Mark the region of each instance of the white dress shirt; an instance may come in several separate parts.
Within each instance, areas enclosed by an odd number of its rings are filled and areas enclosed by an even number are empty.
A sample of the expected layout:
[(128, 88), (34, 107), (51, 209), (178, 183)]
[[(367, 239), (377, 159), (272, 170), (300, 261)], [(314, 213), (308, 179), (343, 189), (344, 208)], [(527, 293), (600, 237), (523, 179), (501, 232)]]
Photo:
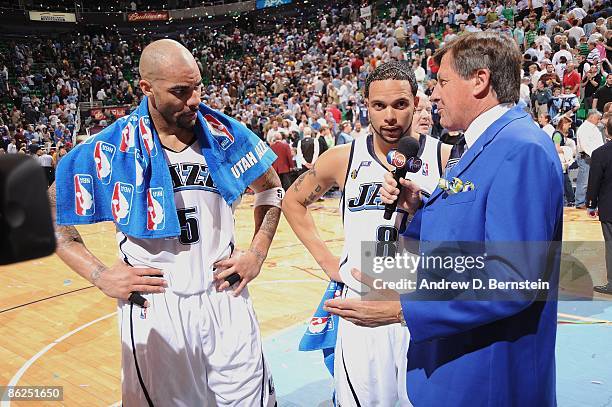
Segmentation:
[(500, 104), (480, 114), (477, 118), (473, 120), (465, 131), (464, 135), (466, 143), (466, 147), (469, 149), (476, 141), (488, 128), (492, 124), (501, 117), (513, 107), (513, 104)]
[(584, 121), (582, 125), (578, 128), (577, 133), (577, 146), (578, 152), (583, 152), (590, 156), (594, 150), (603, 145), (603, 140), (601, 132), (597, 126), (592, 123), (588, 121)]

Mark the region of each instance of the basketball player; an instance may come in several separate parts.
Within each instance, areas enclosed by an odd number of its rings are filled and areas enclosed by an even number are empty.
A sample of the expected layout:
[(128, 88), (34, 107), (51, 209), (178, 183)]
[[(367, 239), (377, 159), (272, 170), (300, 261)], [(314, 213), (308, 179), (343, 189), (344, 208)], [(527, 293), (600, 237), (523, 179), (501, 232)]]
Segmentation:
[[(71, 226), (56, 226), (59, 257), (74, 270), (109, 296), (118, 299), (118, 314), (122, 347), (122, 401), (124, 406), (275, 406), (275, 396), (270, 371), (264, 359), (259, 328), (246, 285), (258, 275), (276, 230), (280, 215), (280, 198), (273, 202), (269, 195), (277, 193), (281, 182), (271, 167), (250, 186), (255, 192), (255, 233), (250, 248), (242, 253), (234, 249), (234, 224), (233, 209), (223, 199), (214, 185), (206, 181), (208, 168), (193, 131), (201, 95), (202, 82), (198, 66), (190, 52), (176, 41), (158, 40), (145, 47), (140, 60), (140, 87), (149, 100), (149, 113), (160, 138), (173, 182), (174, 198), (182, 228), (182, 235), (176, 239), (137, 239), (117, 232), (120, 261), (108, 268), (86, 248), (76, 229)], [(136, 307), (127, 300), (131, 292), (141, 292), (146, 299), (145, 308)], [(236, 272), (242, 280), (232, 291), (224, 278)], [(56, 202), (55, 183), (49, 190), (53, 207)]]
[[(346, 284), (342, 296), (355, 298), (360, 296), (360, 285), (351, 275), (351, 268), (361, 268), (361, 241), (382, 241), (394, 243), (409, 221), (408, 213), (397, 211), (388, 222), (383, 219), (384, 207), (379, 198), (380, 181), (391, 168), (386, 159), (389, 150), (397, 148), (400, 138), (411, 136), (415, 106), (421, 103), (416, 94), (417, 86), (414, 74), (407, 63), (394, 61), (380, 65), (366, 79), (365, 95), (370, 119), (370, 134), (328, 151), (319, 158), (312, 169), (300, 176), (287, 193), (283, 202), (283, 213), (296, 234), (330, 278)], [(399, 323), (377, 328), (360, 327), (340, 318), (335, 354), (334, 377), (337, 404), (343, 406), (410, 406), (406, 391), (406, 357), (410, 336), (407, 328)], [(333, 254), (319, 235), (307, 207), (334, 185), (338, 185), (342, 192), (340, 204), (344, 228), (345, 242), (341, 260)], [(442, 167), (439, 142), (431, 137), (416, 135), (421, 142), (420, 156), (424, 163), (422, 169), (411, 177), (426, 193), (431, 193), (438, 183)]]

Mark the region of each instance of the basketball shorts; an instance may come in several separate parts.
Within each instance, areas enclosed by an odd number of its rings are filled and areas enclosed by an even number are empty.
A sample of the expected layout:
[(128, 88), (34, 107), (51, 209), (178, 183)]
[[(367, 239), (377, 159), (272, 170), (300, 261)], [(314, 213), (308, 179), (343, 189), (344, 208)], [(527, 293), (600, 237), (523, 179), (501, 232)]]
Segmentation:
[(334, 371), (334, 381), (337, 403), (338, 407), (380, 407), (399, 406), (403, 407), (412, 406), (408, 398), (406, 389), (407, 355), (410, 337), (409, 329), (399, 324), (395, 324), (372, 328), (358, 326), (340, 317), (337, 342), (335, 348)]
[(236, 298), (228, 291), (217, 293), (214, 287), (203, 293), (187, 296), (178, 295), (169, 290), (164, 293), (143, 295), (151, 305), (145, 309), (125, 301), (118, 301), (118, 313), (122, 346), (122, 401), (124, 407), (141, 406), (254, 406), (270, 407), (275, 405), (275, 394), (271, 373), (263, 356), (260, 332), (252, 304), (246, 289)]

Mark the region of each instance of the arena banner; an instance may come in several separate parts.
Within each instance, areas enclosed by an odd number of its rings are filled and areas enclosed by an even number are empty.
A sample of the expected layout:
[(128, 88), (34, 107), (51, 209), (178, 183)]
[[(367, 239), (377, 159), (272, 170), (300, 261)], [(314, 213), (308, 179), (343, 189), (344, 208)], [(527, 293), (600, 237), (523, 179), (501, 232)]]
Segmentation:
[(127, 13), (127, 21), (130, 22), (153, 21), (166, 21), (169, 19), (169, 15), (168, 11), (147, 11), (143, 12), (133, 12)]
[(34, 21), (51, 22), (76, 23), (76, 15), (73, 13), (51, 12), (45, 11), (29, 11), (29, 16), (30, 20)]
[(291, 4), (293, 0), (257, 0), (256, 3), (256, 8), (258, 9), (262, 9), (272, 7), (276, 7), (282, 5)]
[(96, 120), (101, 120), (108, 117), (108, 115), (112, 115), (116, 118), (119, 118), (128, 115), (130, 110), (130, 106), (108, 106), (101, 108), (92, 108), (90, 111), (90, 116)]
[(365, 19), (371, 17), (372, 13), (372, 7), (370, 6), (366, 6), (368, 7), (364, 7), (360, 8), (360, 17)]

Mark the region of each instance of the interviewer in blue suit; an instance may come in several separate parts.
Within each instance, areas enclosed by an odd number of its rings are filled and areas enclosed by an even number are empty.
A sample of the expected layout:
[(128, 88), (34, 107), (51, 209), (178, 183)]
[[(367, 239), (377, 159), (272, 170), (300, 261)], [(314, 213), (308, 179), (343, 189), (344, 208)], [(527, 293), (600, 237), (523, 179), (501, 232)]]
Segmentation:
[[(491, 250), (481, 273), (450, 273), (446, 276), (419, 268), (419, 281), (428, 278), (458, 280), (479, 277), (487, 284), (488, 278), (510, 282), (549, 282), (549, 289), (538, 287), (526, 291), (465, 289), (456, 298), (457, 292), (437, 293), (438, 301), (423, 300), (430, 292), (419, 289), (394, 301), (329, 300), (327, 309), (358, 324), (372, 326), (404, 321), (411, 333), (408, 361), (407, 390), (414, 406), (504, 406), (539, 407), (556, 405), (555, 381), (556, 291), (558, 280), (562, 231), (563, 185), (562, 169), (553, 143), (535, 124), (529, 115), (514, 105), (519, 99), (521, 54), (512, 39), (495, 33), (480, 32), (463, 36), (439, 50), (433, 58), (440, 66), (437, 85), (431, 97), (440, 110), (442, 126), (451, 131), (464, 131), (467, 149), (455, 165), (447, 170), (446, 179), (457, 178), (474, 186), (456, 193), (438, 188), (425, 203), (414, 184), (402, 179), (401, 195), (392, 176), (386, 176), (381, 196), (385, 204), (398, 198), (398, 207), (416, 214), (408, 229), (421, 240), (421, 247), (431, 248), (432, 242), (475, 242)], [(464, 245), (455, 244), (459, 256)], [(466, 249), (465, 255), (475, 255), (472, 249)]]

